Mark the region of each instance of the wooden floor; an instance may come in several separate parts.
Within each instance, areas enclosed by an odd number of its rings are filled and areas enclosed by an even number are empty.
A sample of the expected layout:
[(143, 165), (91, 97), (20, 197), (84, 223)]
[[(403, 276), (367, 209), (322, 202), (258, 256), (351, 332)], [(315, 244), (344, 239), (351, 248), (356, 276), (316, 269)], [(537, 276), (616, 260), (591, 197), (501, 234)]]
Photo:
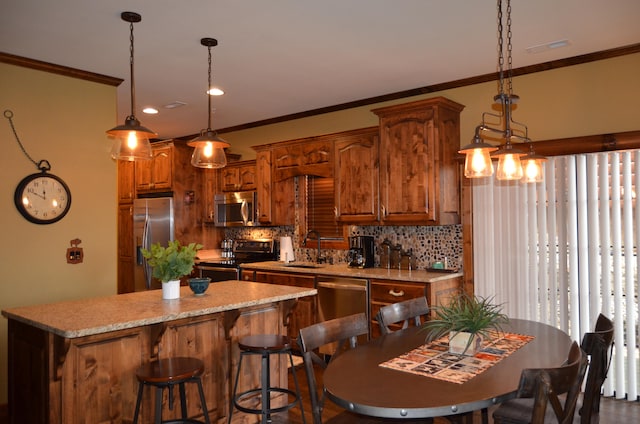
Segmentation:
[[(623, 400), (617, 400), (610, 398), (603, 398), (601, 402), (600, 420), (600, 424), (615, 424), (640, 423), (640, 402), (630, 402)], [(306, 376), (303, 367), (300, 366), (296, 368), (296, 375), (301, 386), (305, 415), (306, 423), (313, 424), (311, 413)], [(274, 416), (274, 423), (281, 424), (301, 424), (302, 420), (300, 416), (299, 408), (296, 407), (286, 413), (282, 413)], [(343, 411), (342, 409), (335, 405), (331, 401), (327, 401), (323, 415), (323, 421), (327, 420)], [(436, 418), (433, 424), (451, 424), (449, 420), (442, 418)], [(369, 422), (380, 422), (377, 420), (368, 420), (364, 417), (354, 422), (365, 424)], [(473, 420), (474, 423), (481, 423), (480, 413), (475, 413)], [(321, 384), (321, 371), (316, 369), (316, 375), (319, 381), (318, 384)], [(289, 387), (294, 387), (292, 375), (290, 372), (289, 383)], [(410, 420), (391, 420), (395, 422), (410, 423)], [(492, 423), (491, 414), (491, 410), (489, 410), (489, 422)]]

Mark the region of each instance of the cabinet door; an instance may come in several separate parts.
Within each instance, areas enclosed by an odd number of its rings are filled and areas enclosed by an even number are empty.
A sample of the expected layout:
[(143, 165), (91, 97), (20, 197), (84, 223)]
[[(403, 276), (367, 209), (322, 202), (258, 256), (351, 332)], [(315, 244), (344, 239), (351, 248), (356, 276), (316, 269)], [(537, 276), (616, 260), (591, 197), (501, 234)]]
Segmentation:
[(336, 219), (343, 222), (364, 223), (370, 223), (378, 220), (378, 174), (379, 170), (378, 153), (378, 127), (337, 138), (335, 145), (335, 160), (334, 164)]
[(273, 219), (272, 212), (272, 185), (271, 152), (265, 149), (264, 151), (258, 151), (256, 154), (257, 204), (258, 223), (262, 224), (271, 224)]
[(244, 165), (238, 169), (238, 189), (241, 191), (256, 190), (256, 165)]
[[(316, 296), (310, 296), (299, 298), (297, 303), (289, 319), (289, 323), (287, 329), (287, 334), (294, 342), (294, 346), (299, 333), (299, 330), (315, 323), (316, 321), (316, 309), (317, 307)], [(254, 275), (256, 282), (260, 282), (300, 287), (311, 288), (315, 287), (315, 276), (272, 272), (260, 271), (256, 271)]]
[(217, 176), (218, 174), (215, 169), (203, 169), (202, 177), (203, 181), (202, 185), (204, 192), (202, 197), (203, 199), (203, 206), (202, 208), (205, 222), (214, 222), (214, 197), (217, 191)]
[[(414, 284), (405, 282), (380, 280), (371, 280), (370, 304), (371, 318), (372, 337), (377, 337), (381, 335), (379, 326), (375, 318), (380, 308), (383, 306), (408, 300), (422, 296), (426, 296), (428, 292), (426, 285), (417, 283)], [(429, 300), (427, 295), (427, 302)]]
[(131, 203), (135, 197), (135, 183), (134, 179), (135, 173), (134, 161), (118, 161), (117, 173), (118, 183), (118, 199), (119, 203)]
[(118, 257), (117, 274), (118, 278), (117, 285), (118, 294), (134, 292), (134, 269), (133, 214), (133, 208), (132, 204), (121, 204), (118, 208)]
[(238, 191), (238, 186), (237, 188), (238, 180), (238, 168), (232, 167), (227, 166), (221, 170), (220, 174), (222, 191), (225, 192), (231, 192)]
[(381, 119), (380, 175), (381, 221), (389, 223), (424, 223), (428, 221), (435, 221), (435, 172), (434, 167), (438, 165), (434, 159), (434, 150), (435, 140), (433, 115), (432, 111), (414, 111), (400, 116), (385, 117)]
[(157, 148), (153, 150), (152, 169), (152, 175), (153, 189), (160, 190), (165, 190), (163, 189), (171, 190), (173, 178), (172, 171), (173, 168), (172, 163), (172, 146), (162, 146), (164, 147)]

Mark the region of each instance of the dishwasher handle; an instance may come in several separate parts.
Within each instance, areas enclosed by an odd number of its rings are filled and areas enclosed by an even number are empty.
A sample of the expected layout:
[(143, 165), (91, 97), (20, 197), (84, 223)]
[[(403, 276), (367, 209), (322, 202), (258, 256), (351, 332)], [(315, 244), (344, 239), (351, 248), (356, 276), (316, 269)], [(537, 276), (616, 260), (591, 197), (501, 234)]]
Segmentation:
[(362, 283), (356, 283), (345, 281), (321, 281), (317, 283), (317, 288), (325, 288), (343, 290), (366, 291), (366, 282)]

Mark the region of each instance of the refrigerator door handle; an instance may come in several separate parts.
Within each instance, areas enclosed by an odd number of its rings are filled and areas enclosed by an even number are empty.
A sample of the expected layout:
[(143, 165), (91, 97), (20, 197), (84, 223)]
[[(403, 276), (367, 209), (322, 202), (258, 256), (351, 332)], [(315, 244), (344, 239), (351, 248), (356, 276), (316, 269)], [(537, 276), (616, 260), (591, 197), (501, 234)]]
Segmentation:
[[(141, 263), (143, 267), (144, 277), (145, 282), (147, 289), (151, 289), (151, 275), (147, 261), (140, 252), (140, 257), (142, 261)], [(142, 248), (148, 250), (150, 249), (149, 242), (149, 219), (145, 218), (143, 229), (142, 240)]]

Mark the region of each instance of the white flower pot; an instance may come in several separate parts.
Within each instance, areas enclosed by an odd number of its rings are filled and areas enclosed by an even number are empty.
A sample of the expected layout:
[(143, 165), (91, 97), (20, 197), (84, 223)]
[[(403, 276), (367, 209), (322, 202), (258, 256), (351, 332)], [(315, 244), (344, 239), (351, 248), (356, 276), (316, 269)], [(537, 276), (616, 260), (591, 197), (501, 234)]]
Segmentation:
[(177, 280), (171, 280), (166, 282), (162, 282), (162, 299), (180, 299), (180, 279)]
[[(482, 337), (479, 335), (466, 332), (457, 332), (459, 333), (450, 332), (449, 341), (449, 352), (458, 354), (462, 354), (472, 356), (481, 349), (482, 341)], [(469, 345), (469, 341), (473, 336), (473, 339)]]

